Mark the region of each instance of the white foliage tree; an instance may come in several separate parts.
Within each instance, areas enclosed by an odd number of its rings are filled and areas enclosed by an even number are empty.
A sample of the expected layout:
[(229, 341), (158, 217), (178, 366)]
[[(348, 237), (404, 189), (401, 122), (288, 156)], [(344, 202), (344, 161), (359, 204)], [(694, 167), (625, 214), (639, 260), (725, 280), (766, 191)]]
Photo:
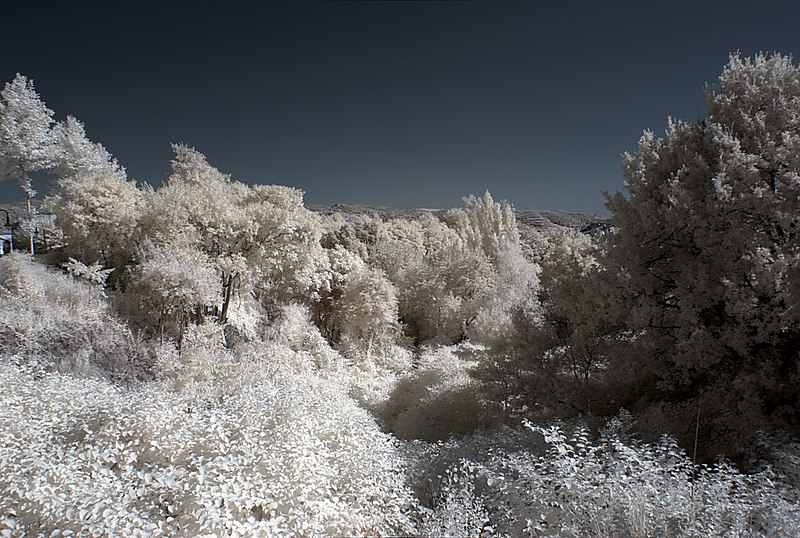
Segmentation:
[(140, 259), (125, 294), (134, 299), (132, 307), (134, 315), (148, 326), (158, 328), (158, 332), (162, 337), (165, 333), (177, 337), (180, 344), (183, 338), (183, 334), (189, 322), (202, 323), (207, 312), (220, 302), (220, 287), (216, 268), (207, 255), (193, 246), (184, 244), (148, 245), (142, 248), (139, 254)]
[(395, 288), (380, 270), (370, 269), (349, 274), (343, 285), (341, 296), (333, 305), (345, 338), (353, 339), (366, 355), (366, 360), (370, 361), (374, 343), (393, 344), (398, 330), (398, 302)]
[(452, 343), (467, 339), (486, 342), (507, 337), (512, 329), (511, 313), (534, 297), (538, 268), (524, 255), (513, 209), (508, 203), (496, 203), (488, 192), (482, 198), (465, 197), (464, 208), (450, 210), (439, 218), (427, 214), (417, 220), (395, 219), (378, 225), (375, 243), (370, 248), (370, 263), (382, 269), (398, 290), (399, 311), (401, 319), (418, 341), (438, 341)]
[(521, 414), (539, 419), (554, 416), (571, 416), (577, 414), (615, 413), (618, 403), (607, 388), (606, 368), (618, 353), (618, 338), (624, 325), (620, 318), (620, 296), (615, 292), (616, 281), (606, 274), (597, 259), (598, 251), (590, 237), (574, 230), (565, 228), (548, 232), (545, 236), (547, 242), (546, 253), (540, 260), (539, 284), (535, 308), (519, 308), (513, 315), (515, 330), (514, 337), (495, 346), (480, 374), (491, 401), (500, 402), (509, 414)]
[(125, 179), (125, 171), (119, 165), (116, 160), (101, 144), (92, 142), (87, 138), (84, 124), (72, 116), (68, 116), (63, 120), (57, 123), (53, 129), (57, 144), (58, 158), (53, 171), (61, 176), (84, 175), (98, 176), (113, 175), (118, 175), (121, 179)]
[(22, 254), (13, 253), (0, 258), (0, 347), (6, 360), (19, 362), (35, 371), (57, 371), (88, 376), (99, 376), (125, 381), (147, 377), (136, 336), (115, 314), (99, 284), (107, 275), (101, 268), (70, 264), (72, 276), (51, 270)]
[(314, 320), (324, 336), (332, 343), (341, 343), (343, 329), (337, 306), (342, 298), (346, 283), (352, 274), (363, 272), (367, 270), (367, 266), (364, 260), (357, 254), (345, 248), (340, 244), (334, 244), (331, 249), (327, 247), (324, 251), (328, 259), (328, 268), (325, 285), (322, 287), (319, 299), (314, 305)]
[(41, 100), (34, 88), (33, 81), (21, 75), (17, 74), (13, 81), (8, 82), (0, 93), (0, 179), (13, 179), (18, 181), (26, 195), (31, 254), (34, 250), (32, 199), (36, 193), (32, 186), (30, 173), (54, 168), (58, 161), (57, 138), (53, 132), (54, 114)]
[(512, 328), (511, 315), (517, 309), (523, 307), (531, 308), (530, 303), (533, 299), (538, 281), (538, 267), (524, 256), (513, 207), (506, 202), (497, 203), (487, 191), (482, 198), (471, 196), (464, 198), (464, 209), (450, 210), (444, 217), (445, 222), (456, 231), (473, 259), (485, 259), (490, 268), (470, 275), (470, 280), (477, 289), (477, 297), (472, 298), (473, 305), (469, 308), (475, 313), (465, 333), (470, 338), (488, 342), (509, 337)]
[(201, 153), (184, 145), (174, 145), (173, 174), (164, 185), (156, 191), (143, 219), (147, 224), (144, 233), (156, 244), (188, 243), (207, 254), (216, 266), (221, 283), (221, 301), (217, 308), (218, 320), (225, 322), (236, 289), (255, 290), (279, 300), (312, 300), (316, 290), (324, 284), (325, 257), (319, 242), (321, 231), (317, 218), (302, 205), (302, 192), (288, 187), (272, 186), (249, 186), (232, 180), (209, 164)]
[(77, 169), (74, 174), (59, 177), (51, 195), (46, 201), (46, 206), (54, 212), (58, 223), (64, 234), (66, 254), (88, 264), (99, 261), (107, 267), (121, 269), (131, 262), (137, 248), (143, 241), (144, 237), (140, 224), (144, 209), (153, 197), (150, 192), (138, 189), (134, 181), (126, 179), (120, 171), (103, 165), (84, 173)]

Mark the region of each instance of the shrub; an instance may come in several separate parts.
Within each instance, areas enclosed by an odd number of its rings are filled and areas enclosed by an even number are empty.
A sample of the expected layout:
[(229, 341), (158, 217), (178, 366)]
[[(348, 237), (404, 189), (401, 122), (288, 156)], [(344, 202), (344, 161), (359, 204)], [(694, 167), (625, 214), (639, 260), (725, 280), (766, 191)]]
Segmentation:
[(90, 536), (150, 534), (155, 535), (368, 535), (407, 534), (414, 529), (407, 513), (414, 504), (403, 478), (403, 464), (391, 439), (379, 431), (373, 419), (349, 399), (312, 376), (301, 376), (284, 369), (210, 408), (193, 406), (190, 400), (153, 382), (135, 390), (121, 389), (101, 380), (80, 380), (54, 372), (37, 378), (3, 360), (0, 364), (0, 432), (0, 529), (15, 535), (49, 535), (57, 530)]
[[(490, 531), (484, 535), (542, 536), (800, 536), (798, 491), (775, 484), (779, 477), (769, 469), (755, 474), (742, 474), (724, 461), (710, 466), (696, 466), (672, 438), (664, 437), (656, 444), (641, 443), (623, 433), (627, 418), (624, 414), (609, 424), (599, 439), (593, 440), (588, 430), (579, 426), (570, 431), (560, 424), (545, 426), (524, 425), (530, 435), (543, 437), (549, 448), (542, 452), (496, 448), (456, 463), (447, 479), (443, 480), (432, 498), (443, 497), (448, 510), (434, 510), (442, 526), (449, 514), (461, 514), (460, 521), (487, 513)], [(486, 444), (498, 446), (488, 433)], [(456, 484), (461, 485), (462, 493), (452, 491)]]
[(486, 411), (478, 396), (478, 382), (471, 377), (470, 371), (476, 364), (474, 358), (469, 355), (475, 351), (473, 345), (463, 344), (459, 346), (441, 347), (423, 351), (416, 360), (414, 369), (398, 379), (390, 396), (380, 408), (378, 413), (388, 429), (401, 439), (420, 439), (428, 441), (444, 440), (454, 435), (464, 435), (489, 422)]
[(4, 354), (43, 370), (55, 370), (93, 376), (99, 375), (121, 380), (149, 377), (147, 365), (140, 338), (114, 315), (103, 292), (98, 286), (49, 269), (24, 254), (15, 253), (0, 258), (0, 341)]

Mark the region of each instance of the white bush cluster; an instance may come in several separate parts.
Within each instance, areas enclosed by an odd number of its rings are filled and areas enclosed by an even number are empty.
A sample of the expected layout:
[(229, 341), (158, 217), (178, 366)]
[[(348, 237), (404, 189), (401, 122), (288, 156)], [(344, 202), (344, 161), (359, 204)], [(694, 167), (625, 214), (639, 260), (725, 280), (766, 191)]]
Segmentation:
[(43, 370), (58, 370), (92, 376), (104, 376), (119, 380), (127, 380), (149, 376), (142, 365), (139, 337), (114, 314), (102, 289), (79, 278), (75, 278), (46, 269), (43, 265), (36, 263), (26, 254), (15, 253), (0, 258), (0, 346), (3, 355), (17, 357), (20, 361)]
[[(758, 474), (742, 474), (728, 464), (698, 465), (667, 436), (654, 446), (636, 441), (618, 431), (622, 419), (613, 420), (600, 438), (595, 441), (583, 426), (568, 431), (564, 425), (538, 426), (527, 424), (528, 436), (541, 435), (549, 448), (545, 450), (525, 450), (502, 448), (504, 434), (479, 436), (462, 444), (459, 449), (465, 458), (452, 462), (446, 471), (431, 466), (425, 471), (438, 473), (438, 479), (434, 479), (432, 497), (436, 504), (425, 520), (428, 528), (461, 528), (459, 535), (514, 536), (694, 536), (800, 536), (800, 490), (780, 486), (781, 477), (768, 469)], [(452, 460), (459, 452), (445, 446), (437, 457), (441, 461)], [(514, 442), (535, 446), (536, 440), (522, 441), (517, 438)], [(470, 449), (470, 445), (483, 448), (483, 452)], [(428, 452), (427, 460), (438, 460)]]
[(353, 402), (312, 377), (301, 377), (286, 371), (212, 408), (197, 408), (177, 394), (152, 383), (137, 389), (124, 390), (100, 380), (91, 381), (53, 373), (39, 379), (4, 360), (0, 366), (0, 432), (0, 526), (16, 536), (52, 533), (57, 530), (95, 536), (222, 535), (252, 536), (258, 532), (279, 535), (372, 535), (403, 534), (411, 529), (406, 511), (414, 505), (405, 484), (402, 463), (389, 436), (380, 432), (373, 419)]
[(482, 402), (476, 396), (479, 384), (469, 373), (476, 363), (472, 355), (480, 347), (467, 344), (456, 346), (445, 346), (422, 351), (412, 371), (398, 380), (390, 396), (379, 413), (392, 432), (401, 439), (445, 440), (452, 435), (468, 433), (485, 424), (487, 419)]

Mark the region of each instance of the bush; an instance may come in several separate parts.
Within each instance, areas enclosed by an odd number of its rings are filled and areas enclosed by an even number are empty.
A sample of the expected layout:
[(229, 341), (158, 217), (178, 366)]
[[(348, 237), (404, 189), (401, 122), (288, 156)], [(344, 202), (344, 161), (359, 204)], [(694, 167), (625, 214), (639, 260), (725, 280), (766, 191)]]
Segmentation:
[(119, 380), (150, 378), (141, 339), (113, 314), (102, 289), (83, 280), (50, 270), (23, 254), (15, 253), (0, 258), (0, 344), (6, 357), (14, 357), (43, 371), (54, 370), (92, 376), (104, 376)]
[[(471, 377), (470, 371), (476, 364), (468, 355), (473, 351), (474, 346), (463, 344), (459, 346), (441, 347), (424, 351), (417, 360), (414, 369), (399, 379), (389, 398), (378, 412), (389, 430), (401, 439), (420, 439), (428, 441), (444, 440), (454, 435), (464, 435), (487, 423), (487, 413), (478, 396), (478, 382)], [(459, 354), (468, 356), (463, 359)]]
[(56, 529), (88, 536), (149, 534), (156, 535), (380, 535), (409, 533), (414, 529), (406, 512), (415, 506), (405, 483), (402, 462), (390, 437), (381, 433), (369, 415), (350, 400), (314, 377), (294, 374), (284, 369), (211, 408), (196, 407), (191, 401), (154, 383), (135, 390), (121, 389), (101, 380), (80, 380), (54, 372), (37, 378), (5, 362), (0, 363), (0, 432), (0, 515), (0, 528), (17, 535), (52, 534)]
[(448, 473), (442, 473), (435, 485), (433, 518), (441, 528), (470, 522), (474, 535), (551, 536), (800, 536), (798, 490), (775, 485), (780, 477), (769, 469), (755, 474), (742, 474), (724, 462), (709, 466), (696, 466), (671, 438), (665, 437), (657, 444), (642, 444), (624, 434), (625, 414), (611, 422), (599, 439), (593, 440), (585, 428), (577, 427), (568, 433), (563, 425), (537, 426), (526, 424), (529, 436), (542, 436), (550, 448), (543, 452), (504, 450), (489, 435), (485, 443), (496, 448), (456, 462)]

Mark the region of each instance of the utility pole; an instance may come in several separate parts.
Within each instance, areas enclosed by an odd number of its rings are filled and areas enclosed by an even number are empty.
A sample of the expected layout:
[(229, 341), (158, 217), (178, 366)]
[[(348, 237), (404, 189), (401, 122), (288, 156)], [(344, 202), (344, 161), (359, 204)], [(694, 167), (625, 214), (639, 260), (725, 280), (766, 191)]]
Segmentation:
[(29, 225), (30, 247), (30, 251), (32, 257), (34, 254), (34, 226), (32, 209), (31, 200), (32, 196), (30, 188), (26, 189), (27, 201), (27, 209)]

